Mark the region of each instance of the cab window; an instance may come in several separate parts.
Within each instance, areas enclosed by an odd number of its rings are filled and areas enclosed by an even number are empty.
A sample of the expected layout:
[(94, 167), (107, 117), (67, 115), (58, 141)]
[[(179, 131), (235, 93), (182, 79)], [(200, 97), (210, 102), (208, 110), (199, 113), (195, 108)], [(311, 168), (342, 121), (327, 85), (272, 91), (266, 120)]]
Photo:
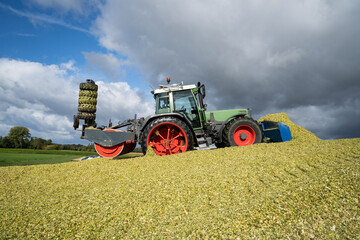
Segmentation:
[(174, 102), (174, 111), (183, 114), (191, 123), (194, 128), (198, 127), (202, 127), (201, 126), (199, 118), (197, 105), (192, 93), (191, 90), (183, 90), (185, 91), (181, 91), (173, 92)]
[(156, 102), (156, 109), (155, 113), (158, 114), (162, 113), (166, 113), (170, 112), (170, 108), (169, 101), (168, 93), (160, 93), (155, 96)]

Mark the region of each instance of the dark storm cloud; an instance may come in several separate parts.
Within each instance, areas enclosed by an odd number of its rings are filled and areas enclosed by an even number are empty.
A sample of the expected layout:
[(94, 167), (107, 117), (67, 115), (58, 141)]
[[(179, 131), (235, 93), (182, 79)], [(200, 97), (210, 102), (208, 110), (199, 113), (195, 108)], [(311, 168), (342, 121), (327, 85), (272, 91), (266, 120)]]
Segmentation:
[(109, 1), (103, 6), (101, 15), (97, 20), (97, 32), (102, 45), (121, 54), (127, 55), (132, 62), (140, 66), (144, 75), (154, 86), (164, 82), (166, 76), (170, 75), (175, 82), (194, 83), (198, 81), (204, 82), (208, 88), (207, 102), (210, 109), (221, 109), (241, 107), (251, 107), (257, 116), (277, 112), (286, 112), (292, 120), (325, 138), (360, 137), (360, 131), (357, 124), (360, 114), (359, 109), (360, 93), (360, 29), (357, 25), (360, 20), (360, 3), (356, 1), (334, 1), (320, 0), (288, 1), (281, 0), (273, 1), (260, 0), (256, 1), (162, 1), (158, 0), (129, 2)]

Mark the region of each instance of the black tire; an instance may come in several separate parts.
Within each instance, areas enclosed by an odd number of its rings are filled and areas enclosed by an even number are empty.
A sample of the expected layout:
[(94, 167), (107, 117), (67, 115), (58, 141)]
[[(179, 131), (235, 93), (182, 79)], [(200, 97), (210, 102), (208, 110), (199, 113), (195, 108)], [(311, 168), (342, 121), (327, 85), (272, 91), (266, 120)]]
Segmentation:
[(96, 106), (87, 104), (80, 104), (78, 107), (78, 111), (81, 112), (95, 113), (96, 111)]
[(97, 98), (97, 93), (96, 91), (86, 90), (80, 90), (79, 92), (79, 96), (80, 98), (83, 97)]
[(73, 125), (75, 131), (79, 126), (79, 119), (76, 114), (75, 116), (74, 114), (73, 119)]
[[(236, 118), (232, 120), (228, 123), (227, 124), (223, 132), (223, 140), (224, 144), (226, 147), (233, 146), (244, 146), (253, 144), (260, 143), (262, 142), (263, 136), (261, 129), (258, 123), (252, 119), (250, 118), (245, 117), (243, 118)], [(239, 138), (238, 134), (243, 130), (241, 129), (245, 129), (245, 131), (247, 131), (249, 136), (246, 134), (240, 136)]]
[(98, 86), (96, 84), (88, 83), (80, 83), (80, 90), (87, 90), (96, 91), (98, 90)]
[(97, 103), (97, 99), (92, 97), (80, 97), (78, 101), (79, 104), (84, 104), (95, 105), (95, 107)]
[(151, 138), (155, 135), (151, 132), (154, 130), (160, 128), (167, 123), (175, 125), (179, 128), (185, 133), (187, 141), (186, 151), (192, 150), (194, 141), (193, 140), (193, 135), (190, 129), (186, 123), (179, 119), (174, 117), (161, 117), (153, 120), (147, 125), (143, 131), (140, 136), (140, 143), (142, 150), (143, 154), (145, 155), (147, 151), (147, 143), (148, 135), (151, 134), (149, 141), (150, 140), (151, 142)]
[(77, 114), (78, 119), (83, 119), (87, 121), (91, 121), (95, 120), (96, 116), (96, 114), (94, 113), (81, 112)]
[(220, 143), (215, 143), (215, 146), (218, 148), (224, 148), (225, 146), (226, 145), (222, 142)]

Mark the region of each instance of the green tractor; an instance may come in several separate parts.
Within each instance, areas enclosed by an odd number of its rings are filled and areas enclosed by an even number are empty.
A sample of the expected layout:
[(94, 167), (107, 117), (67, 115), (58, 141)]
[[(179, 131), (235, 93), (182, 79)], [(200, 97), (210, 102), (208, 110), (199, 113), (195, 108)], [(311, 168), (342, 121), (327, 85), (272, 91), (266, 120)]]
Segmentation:
[[(74, 129), (79, 128), (79, 119), (84, 119), (81, 138), (94, 142), (95, 148), (99, 155), (110, 158), (133, 151), (137, 144), (140, 144), (143, 154), (145, 154), (150, 146), (158, 156), (170, 155), (197, 149), (208, 149), (214, 146), (218, 148), (236, 146), (245, 146), (263, 142), (281, 142), (291, 140), (291, 134), (288, 126), (282, 123), (266, 121), (259, 123), (252, 118), (250, 109), (239, 109), (212, 111), (206, 111), (207, 105), (203, 103), (206, 95), (205, 85), (199, 83), (196, 85), (170, 84), (170, 78), (167, 78), (168, 85), (163, 85), (158, 89), (152, 91), (156, 104), (155, 113), (145, 118), (136, 118), (125, 121), (114, 126), (109, 121), (109, 126), (96, 127), (95, 117), (97, 90), (97, 85), (91, 80), (80, 84), (78, 115), (74, 115)], [(127, 127), (125, 131), (119, 129)]]

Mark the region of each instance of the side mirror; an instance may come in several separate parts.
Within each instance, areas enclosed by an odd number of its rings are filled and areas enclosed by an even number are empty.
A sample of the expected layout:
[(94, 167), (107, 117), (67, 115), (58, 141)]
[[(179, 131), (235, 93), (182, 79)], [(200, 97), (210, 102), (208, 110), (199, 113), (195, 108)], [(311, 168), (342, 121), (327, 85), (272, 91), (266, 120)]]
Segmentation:
[(207, 106), (207, 104), (204, 104), (203, 107), (206, 112)]

